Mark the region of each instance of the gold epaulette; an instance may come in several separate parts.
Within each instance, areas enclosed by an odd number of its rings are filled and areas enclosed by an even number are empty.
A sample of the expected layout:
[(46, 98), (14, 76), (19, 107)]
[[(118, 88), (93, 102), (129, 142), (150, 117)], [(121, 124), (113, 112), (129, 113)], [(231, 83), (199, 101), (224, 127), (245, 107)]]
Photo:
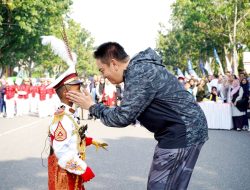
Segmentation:
[(59, 109), (54, 113), (54, 117), (52, 123), (52, 124), (56, 123), (62, 120), (65, 114), (65, 113), (64, 109)]

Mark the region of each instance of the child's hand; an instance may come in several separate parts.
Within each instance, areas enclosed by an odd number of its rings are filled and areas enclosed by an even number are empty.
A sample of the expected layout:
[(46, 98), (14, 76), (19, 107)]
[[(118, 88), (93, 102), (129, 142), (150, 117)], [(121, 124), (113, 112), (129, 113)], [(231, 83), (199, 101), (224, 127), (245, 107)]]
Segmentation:
[(109, 145), (106, 143), (101, 143), (96, 141), (92, 141), (92, 144), (96, 147), (96, 151), (101, 147), (102, 148), (106, 150), (108, 149), (106, 147)]

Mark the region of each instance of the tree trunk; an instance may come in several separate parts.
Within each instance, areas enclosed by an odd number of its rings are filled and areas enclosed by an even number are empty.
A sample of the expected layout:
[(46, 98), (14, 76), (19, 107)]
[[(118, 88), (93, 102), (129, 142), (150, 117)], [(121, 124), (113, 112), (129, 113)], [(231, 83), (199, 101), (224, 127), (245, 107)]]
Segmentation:
[(238, 0), (236, 0), (235, 3), (234, 21), (233, 37), (233, 73), (238, 76), (238, 57), (236, 45), (237, 45), (236, 39), (237, 27), (237, 4)]
[(224, 48), (225, 57), (226, 67), (226, 71), (232, 72), (232, 56), (231, 51), (230, 53), (228, 49), (225, 45), (223, 48)]
[(5, 70), (5, 76), (8, 77), (12, 76), (12, 67), (10, 65), (6, 65)]
[(32, 64), (32, 60), (29, 56), (28, 61), (28, 77), (31, 78), (31, 73), (32, 67), (31, 69)]
[(4, 72), (3, 66), (0, 66), (0, 78), (1, 78)]

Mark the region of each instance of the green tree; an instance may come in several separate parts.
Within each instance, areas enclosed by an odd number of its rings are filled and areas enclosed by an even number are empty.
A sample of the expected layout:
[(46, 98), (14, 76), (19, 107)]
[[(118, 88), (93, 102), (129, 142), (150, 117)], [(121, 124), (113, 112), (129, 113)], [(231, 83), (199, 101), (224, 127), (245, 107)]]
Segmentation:
[[(249, 40), (250, 34), (249, 30), (250, 22), (250, 5), (249, 1), (243, 0), (230, 0), (226, 1), (212, 0), (177, 0), (173, 5), (171, 21), (172, 23), (172, 29), (166, 32), (163, 27), (159, 34), (157, 47), (163, 56), (165, 56), (164, 60), (170, 60), (175, 59), (178, 65), (184, 66), (188, 57), (194, 60), (195, 67), (198, 67), (198, 63), (200, 58), (207, 59), (213, 55), (213, 48), (216, 48), (222, 60), (224, 60), (225, 55), (230, 57), (234, 67), (234, 71), (237, 75), (238, 60), (237, 49), (237, 45), (239, 42), (248, 46), (250, 45)], [(169, 54), (172, 48), (178, 48), (178, 51), (176, 50), (172, 53)], [(177, 56), (179, 58), (171, 58)]]
[(37, 58), (41, 51), (41, 47), (40, 36), (43, 35), (49, 34), (61, 27), (60, 26), (60, 20), (62, 20), (62, 15), (66, 14), (69, 10), (70, 5), (72, 4), (72, 0), (58, 0), (54, 1), (48, 0), (24, 0), (26, 1), (18, 0), (13, 1), (11, 0), (1, 1), (0, 10), (0, 67), (6, 68), (7, 66), (12, 68), (17, 65), (24, 64), (30, 69), (32, 64), (38, 62)]

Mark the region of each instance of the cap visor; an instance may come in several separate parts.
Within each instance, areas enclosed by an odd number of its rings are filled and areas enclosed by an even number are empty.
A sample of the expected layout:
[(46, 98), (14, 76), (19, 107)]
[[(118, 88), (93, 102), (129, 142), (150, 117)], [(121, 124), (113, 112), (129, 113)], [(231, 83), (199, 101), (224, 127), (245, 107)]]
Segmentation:
[(79, 80), (76, 80), (72, 81), (66, 84), (67, 85), (73, 85), (82, 84), (83, 82)]

